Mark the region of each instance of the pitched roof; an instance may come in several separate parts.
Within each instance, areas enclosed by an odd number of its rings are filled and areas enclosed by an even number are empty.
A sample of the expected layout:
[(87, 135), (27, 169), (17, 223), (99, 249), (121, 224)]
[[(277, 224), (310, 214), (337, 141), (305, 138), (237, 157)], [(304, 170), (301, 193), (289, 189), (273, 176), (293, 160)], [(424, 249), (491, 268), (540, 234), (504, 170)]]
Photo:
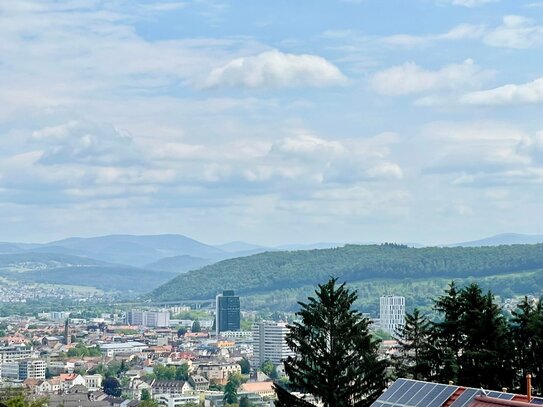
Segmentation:
[(543, 404), (543, 399), (535, 397), (528, 403), (527, 396), (497, 391), (487, 391), (482, 389), (470, 388), (459, 386), (425, 382), (408, 379), (397, 379), (372, 405), (372, 407), (487, 407), (496, 406), (525, 407)]

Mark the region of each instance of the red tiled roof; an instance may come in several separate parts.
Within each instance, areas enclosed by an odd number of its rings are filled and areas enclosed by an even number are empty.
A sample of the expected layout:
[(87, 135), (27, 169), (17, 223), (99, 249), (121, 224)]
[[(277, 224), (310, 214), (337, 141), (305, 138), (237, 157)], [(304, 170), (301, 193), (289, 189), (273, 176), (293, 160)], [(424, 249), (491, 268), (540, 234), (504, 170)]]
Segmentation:
[(529, 406), (527, 397), (524, 397), (524, 401), (516, 400), (509, 400), (490, 397), (486, 396), (478, 395), (474, 399), (469, 405), (469, 407), (493, 407), (491, 406), (501, 407), (505, 406), (512, 407), (525, 407)]

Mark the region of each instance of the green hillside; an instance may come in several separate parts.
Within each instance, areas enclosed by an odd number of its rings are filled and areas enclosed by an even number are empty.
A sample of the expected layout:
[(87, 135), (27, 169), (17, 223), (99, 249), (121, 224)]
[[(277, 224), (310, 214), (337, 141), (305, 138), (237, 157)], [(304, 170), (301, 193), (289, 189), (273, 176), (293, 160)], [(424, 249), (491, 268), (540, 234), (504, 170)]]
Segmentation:
[[(342, 248), (289, 252), (268, 252), (248, 257), (226, 260), (179, 276), (153, 291), (149, 297), (159, 300), (209, 299), (223, 289), (234, 289), (244, 297), (245, 304), (257, 309), (276, 305), (283, 310), (294, 307), (297, 300), (302, 299), (310, 293), (314, 285), (324, 281), (332, 275), (352, 284), (361, 290), (361, 301), (374, 302), (378, 294), (404, 294), (410, 302), (422, 303), (434, 293), (439, 293), (450, 279), (484, 281), (491, 285), (496, 285), (504, 295), (527, 293), (540, 294), (543, 286), (543, 250), (543, 244), (468, 248), (461, 247), (447, 248), (411, 248), (395, 245), (349, 245)], [(530, 278), (517, 278), (519, 274), (529, 272)], [(490, 283), (501, 276), (499, 284)]]

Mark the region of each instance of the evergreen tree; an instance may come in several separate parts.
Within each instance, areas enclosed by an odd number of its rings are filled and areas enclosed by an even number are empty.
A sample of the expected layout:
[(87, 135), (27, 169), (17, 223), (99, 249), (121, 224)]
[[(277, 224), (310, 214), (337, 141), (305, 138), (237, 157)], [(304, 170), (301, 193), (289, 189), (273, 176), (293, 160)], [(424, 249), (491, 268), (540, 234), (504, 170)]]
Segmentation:
[(151, 400), (151, 396), (149, 391), (147, 389), (143, 389), (141, 393), (141, 395), (140, 400), (144, 401), (147, 400)]
[(192, 327), (191, 331), (195, 333), (201, 332), (201, 326), (199, 320), (195, 320), (192, 325)]
[(435, 381), (447, 383), (450, 380), (454, 382), (458, 380), (459, 359), (462, 347), (461, 342), (462, 335), (459, 329), (461, 313), (458, 289), (453, 280), (447, 289), (444, 296), (438, 297), (434, 305), (434, 310), (441, 316), (441, 320), (433, 324), (433, 341), (435, 344), (435, 352), (433, 356), (433, 377)]
[[(358, 295), (346, 288), (344, 284), (337, 286), (337, 279), (333, 278), (323, 285), (319, 285), (315, 293), (317, 297), (309, 297), (307, 303), (300, 303), (301, 309), (296, 315), (302, 320), (292, 324), (286, 338), (287, 343), (297, 356), (287, 358), (285, 369), (293, 387), (303, 392), (312, 394), (321, 400), (325, 407), (362, 406), (371, 404), (381, 393), (385, 385), (385, 376), (386, 362), (378, 358), (378, 342), (374, 340), (369, 331), (369, 320), (351, 308)], [(285, 393), (278, 390), (278, 397), (283, 397), (280, 403), (288, 403), (285, 399)]]
[(253, 407), (254, 405), (249, 399), (246, 395), (245, 395), (241, 397), (239, 401), (239, 407)]
[(223, 401), (227, 404), (236, 404), (238, 401), (238, 395), (237, 390), (240, 384), (239, 378), (235, 377), (235, 375), (231, 375), (224, 389), (224, 394)]
[(491, 291), (484, 295), (478, 284), (472, 284), (462, 289), (459, 297), (461, 308), (460, 329), (463, 339), (463, 346), (462, 353), (459, 359), (461, 363), (458, 377), (459, 384), (472, 387), (483, 387), (489, 389), (499, 389), (503, 387), (512, 388), (514, 375), (511, 364), (512, 349), (507, 327), (507, 323), (499, 307), (495, 304)]
[(426, 317), (416, 308), (412, 314), (407, 313), (405, 317), (405, 325), (397, 331), (398, 340), (400, 347), (400, 354), (394, 358), (398, 377), (409, 377), (418, 380), (426, 380), (430, 377), (431, 363), (429, 359), (431, 354), (431, 346), (430, 342), (431, 330), (431, 324)]
[(240, 365), (242, 374), (249, 374), (251, 369), (250, 361), (245, 358), (243, 358), (237, 363)]
[(524, 393), (526, 389), (525, 375), (529, 372), (532, 376), (532, 386), (537, 394), (543, 394), (543, 303), (541, 298), (537, 303), (530, 303), (526, 297), (513, 313), (511, 328), (513, 338), (515, 343), (516, 369), (521, 372), (517, 378), (519, 388)]

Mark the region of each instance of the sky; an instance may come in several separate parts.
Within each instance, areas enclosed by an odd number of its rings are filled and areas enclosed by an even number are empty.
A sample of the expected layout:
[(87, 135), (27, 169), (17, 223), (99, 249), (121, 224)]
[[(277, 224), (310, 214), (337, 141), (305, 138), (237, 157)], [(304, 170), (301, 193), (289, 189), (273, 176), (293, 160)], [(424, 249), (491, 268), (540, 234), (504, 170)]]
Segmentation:
[(261, 244), (388, 241), (433, 244), (471, 240), (503, 232), (543, 233), (543, 2), (515, 0), (287, 0), (233, 1), (212, 0), (150, 1), (122, 0), (0, 0), (0, 240), (38, 242), (68, 237), (124, 233), (142, 234), (179, 233), (213, 244), (240, 240)]

